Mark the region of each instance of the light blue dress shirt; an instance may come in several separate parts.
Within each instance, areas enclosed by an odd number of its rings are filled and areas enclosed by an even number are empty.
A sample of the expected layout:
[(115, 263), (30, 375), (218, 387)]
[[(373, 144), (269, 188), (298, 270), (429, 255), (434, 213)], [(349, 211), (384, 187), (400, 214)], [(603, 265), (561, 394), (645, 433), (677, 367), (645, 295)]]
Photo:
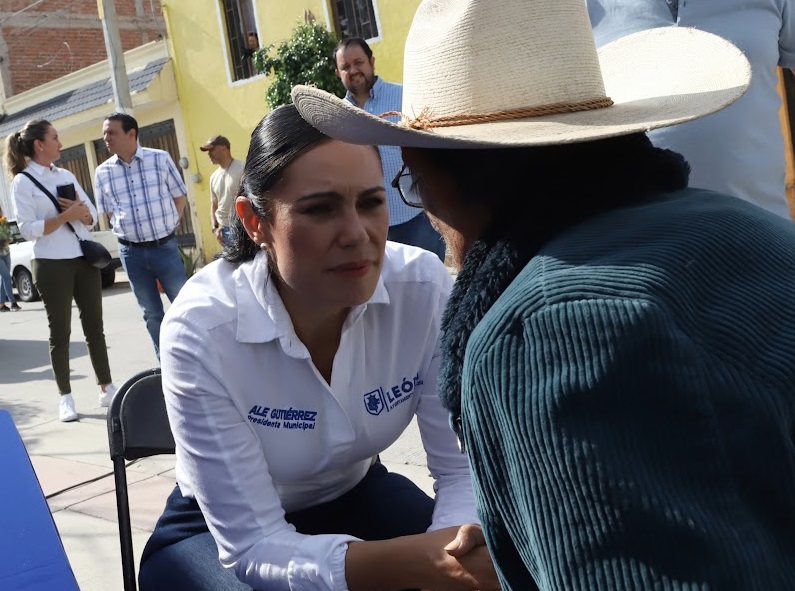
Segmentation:
[(173, 199), (187, 195), (186, 186), (170, 155), (162, 150), (139, 146), (129, 165), (115, 154), (98, 166), (95, 175), (95, 194), (100, 212), (110, 214), (110, 222), (114, 233), (117, 237), (134, 242), (145, 242), (162, 238), (173, 232), (179, 223), (179, 215)]
[(784, 145), (778, 114), (781, 101), (777, 91), (776, 66), (795, 68), (795, 0), (679, 0), (677, 18), (673, 17), (670, 2), (663, 0), (586, 0), (597, 47), (637, 31), (666, 26), (692, 27), (716, 34), (729, 40), (742, 50), (752, 64), (752, 81), (747, 93), (733, 105), (719, 112), (699, 120), (653, 131), (649, 135), (655, 145), (672, 149), (683, 154), (692, 167), (690, 186), (711, 189), (737, 196), (783, 217), (789, 217), (784, 181), (786, 169)]
[[(390, 226), (398, 225), (409, 221), (421, 212), (421, 209), (409, 207), (404, 203), (396, 189), (391, 186), (392, 181), (403, 165), (400, 148), (395, 146), (378, 146), (381, 156), (386, 192), (387, 190), (390, 221)], [(370, 91), (370, 97), (363, 107), (366, 112), (378, 116), (385, 112), (402, 110), (402, 85), (383, 81), (380, 77), (376, 77), (375, 82)], [(344, 98), (353, 105), (359, 106), (349, 91)], [(396, 116), (385, 118), (390, 121), (397, 122), (400, 118)]]

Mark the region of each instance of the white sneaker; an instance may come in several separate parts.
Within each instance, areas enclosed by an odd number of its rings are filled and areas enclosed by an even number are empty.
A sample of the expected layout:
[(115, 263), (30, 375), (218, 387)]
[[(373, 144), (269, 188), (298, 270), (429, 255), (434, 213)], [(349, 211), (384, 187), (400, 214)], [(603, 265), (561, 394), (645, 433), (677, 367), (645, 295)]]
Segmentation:
[(107, 407), (109, 406), (117, 391), (117, 389), (115, 385), (111, 383), (106, 386), (106, 391), (104, 392), (100, 391), (99, 398), (99, 403), (100, 407)]
[(59, 410), (59, 420), (62, 422), (70, 422), (78, 419), (78, 415), (75, 408), (74, 400), (71, 394), (60, 395)]

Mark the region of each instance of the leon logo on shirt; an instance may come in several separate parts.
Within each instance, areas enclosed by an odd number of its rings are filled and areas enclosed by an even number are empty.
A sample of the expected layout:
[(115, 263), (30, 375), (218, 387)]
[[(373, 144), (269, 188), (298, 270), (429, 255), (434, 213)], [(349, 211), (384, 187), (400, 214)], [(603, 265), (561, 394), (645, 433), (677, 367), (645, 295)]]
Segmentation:
[(369, 414), (376, 416), (380, 415), (385, 409), (388, 412), (410, 399), (415, 389), (423, 384), (418, 373), (413, 379), (404, 378), (400, 383), (390, 388), (384, 388), (380, 386), (376, 389), (368, 392), (363, 395), (363, 401), (366, 409)]

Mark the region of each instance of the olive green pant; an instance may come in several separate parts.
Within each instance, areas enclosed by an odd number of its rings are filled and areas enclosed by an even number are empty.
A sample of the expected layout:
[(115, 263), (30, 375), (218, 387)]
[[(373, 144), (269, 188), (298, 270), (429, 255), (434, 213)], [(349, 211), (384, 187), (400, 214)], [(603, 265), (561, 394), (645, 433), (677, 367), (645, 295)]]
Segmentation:
[(112, 382), (103, 327), (102, 294), (100, 271), (80, 258), (70, 259), (34, 259), (31, 264), (34, 283), (42, 299), (49, 322), (49, 354), (58, 389), (62, 395), (71, 393), (69, 348), (71, 328), (72, 298), (77, 305), (90, 359), (99, 385), (106, 385)]

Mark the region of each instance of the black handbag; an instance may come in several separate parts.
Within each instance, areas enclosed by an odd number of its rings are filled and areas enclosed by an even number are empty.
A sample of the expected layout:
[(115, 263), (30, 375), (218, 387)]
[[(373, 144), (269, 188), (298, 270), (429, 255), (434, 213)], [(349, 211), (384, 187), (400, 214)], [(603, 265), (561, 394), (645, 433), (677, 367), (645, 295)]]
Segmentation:
[(108, 250), (101, 244), (93, 240), (86, 240), (78, 237), (79, 242), (83, 255), (84, 260), (89, 264), (99, 269), (103, 269), (111, 263), (112, 258)]
[[(78, 240), (85, 261), (94, 267), (101, 269), (107, 266), (111, 262), (112, 258), (108, 250), (101, 244), (95, 241), (84, 239), (77, 235), (75, 230), (71, 223), (66, 224), (75, 235)], [(41, 183), (28, 173), (23, 171), (22, 174), (29, 178), (37, 187), (49, 197), (59, 214), (61, 210), (56, 199)]]

